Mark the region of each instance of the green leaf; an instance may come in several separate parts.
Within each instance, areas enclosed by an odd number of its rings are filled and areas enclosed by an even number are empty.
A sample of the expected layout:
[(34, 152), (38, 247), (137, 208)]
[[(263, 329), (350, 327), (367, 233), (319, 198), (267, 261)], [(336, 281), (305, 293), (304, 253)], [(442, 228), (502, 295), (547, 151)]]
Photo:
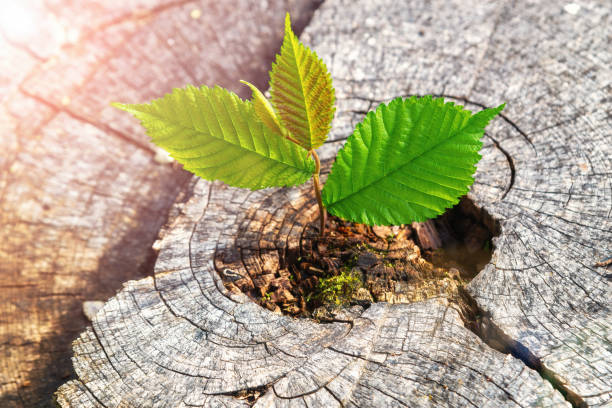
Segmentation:
[(482, 146), (481, 138), (486, 124), (501, 111), (505, 105), (492, 109), (486, 109), (474, 115), (451, 102), (445, 104), (443, 98), (426, 97), (396, 98), (387, 105), (382, 104), (373, 112), (369, 112), (349, 138), (337, 157), (322, 193), (323, 201), (330, 213), (351, 221), (373, 225), (398, 225), (432, 218), (457, 203), (460, 197), (467, 193), (474, 180), (475, 166), (482, 156), (478, 153)]
[(248, 86), (252, 91), (252, 103), (257, 116), (268, 128), (278, 135), (285, 137), (285, 131), (280, 123), (279, 119), (271, 104), (259, 89), (249, 82), (241, 80), (240, 82)]
[(335, 97), (330, 74), (321, 59), (312, 51), (300, 42), (291, 29), (289, 14), (286, 14), (285, 35), (281, 50), (272, 66), (270, 86), (271, 100), (284, 126), (301, 146), (308, 150), (315, 149), (321, 146), (326, 139), (330, 129), (335, 109), (334, 105)]
[(139, 119), (154, 143), (167, 151), (190, 172), (209, 180), (220, 180), (232, 186), (253, 189), (301, 184), (309, 179), (314, 171), (314, 164), (305, 151), (289, 141), (273, 133), (258, 120), (251, 101), (242, 101), (237, 95), (219, 87), (212, 88), (187, 86), (183, 89), (174, 89), (172, 93), (146, 104), (113, 104), (113, 106), (129, 112)]

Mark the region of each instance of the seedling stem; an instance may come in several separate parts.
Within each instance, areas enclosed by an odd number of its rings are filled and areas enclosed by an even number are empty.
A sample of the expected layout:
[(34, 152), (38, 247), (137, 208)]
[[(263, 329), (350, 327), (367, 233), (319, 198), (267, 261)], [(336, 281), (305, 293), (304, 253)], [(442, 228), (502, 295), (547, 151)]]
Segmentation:
[(320, 227), (320, 236), (325, 236), (325, 227), (326, 223), (327, 213), (323, 204), (322, 200), (320, 184), (319, 178), (320, 172), (320, 161), (317, 153), (313, 150), (308, 151), (312, 156), (315, 162), (315, 171), (313, 175), (313, 181), (314, 189), (319, 209)]

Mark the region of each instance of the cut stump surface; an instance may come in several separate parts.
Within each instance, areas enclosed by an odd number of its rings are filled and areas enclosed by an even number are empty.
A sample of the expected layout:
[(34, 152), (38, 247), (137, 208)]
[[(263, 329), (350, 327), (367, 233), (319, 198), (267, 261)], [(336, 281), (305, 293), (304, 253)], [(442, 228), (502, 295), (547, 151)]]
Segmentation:
[(190, 199), (183, 205), (163, 238), (154, 277), (127, 283), (122, 291), (107, 303), (88, 330), (75, 343), (75, 367), (80, 379), (61, 387), (57, 400), (64, 406), (170, 406), (174, 407), (241, 406), (248, 403), (238, 398), (244, 391), (261, 392), (255, 406), (423, 406), (434, 405), (465, 406), (530, 406), (539, 401), (545, 406), (556, 407), (565, 402), (561, 394), (519, 360), (491, 349), (464, 326), (457, 310), (437, 300), (412, 304), (375, 303), (365, 311), (357, 306), (327, 325), (276, 314), (253, 303), (246, 295), (228, 293), (219, 275), (240, 276), (267, 265), (283, 263), (280, 257), (288, 247), (298, 245), (301, 232), (317, 215), (316, 202), (307, 199), (310, 188), (249, 192), (199, 180)]
[(326, 325), (275, 314), (224, 288), (220, 275), (239, 277), (282, 262), (287, 249), (298, 245), (303, 228), (318, 216), (309, 187), (248, 192), (201, 180), (194, 183), (188, 200), (174, 206), (172, 220), (162, 233), (154, 276), (129, 283), (101, 309), (91, 327), (74, 342), (74, 365), (79, 378), (62, 386), (55, 396), (61, 407), (311, 406), (447, 406), (451, 407), (610, 406), (612, 377), (610, 270), (594, 264), (612, 255), (611, 106), (610, 8), (603, 2), (566, 9), (553, 2), (462, 2), (454, 7), (445, 2), (414, 3), (328, 0), (317, 12), (302, 37), (328, 64), (337, 90), (338, 110), (331, 139), (323, 148), (323, 156), (330, 159), (359, 119), (379, 103), (401, 95), (439, 94), (475, 110), (508, 102), (503, 115), (491, 124), (484, 138), (483, 157), (469, 198), (499, 221), (501, 228), (493, 258), (467, 289), (487, 323), (504, 335), (509, 354), (498, 352), (464, 326), (455, 307), (439, 298), (412, 304), (374, 304), (367, 309), (353, 308)]

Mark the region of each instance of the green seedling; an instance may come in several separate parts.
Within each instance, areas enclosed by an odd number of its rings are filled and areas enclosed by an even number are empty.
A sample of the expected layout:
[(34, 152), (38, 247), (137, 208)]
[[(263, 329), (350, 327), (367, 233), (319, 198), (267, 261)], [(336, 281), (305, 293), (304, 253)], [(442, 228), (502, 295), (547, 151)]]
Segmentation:
[(252, 100), (243, 100), (233, 93), (220, 87), (187, 86), (146, 104), (112, 104), (138, 117), (154, 144), (164, 149), (186, 169), (207, 180), (220, 180), (231, 186), (252, 189), (300, 185), (312, 178), (320, 215), (320, 234), (325, 234), (326, 211), (346, 220), (371, 225), (397, 225), (423, 221), (435, 217), (457, 203), (460, 197), (468, 192), (479, 160), (485, 126), (503, 109), (504, 105), (473, 114), (461, 106), (431, 96), (403, 98), (397, 98), (367, 114), (339, 152), (323, 189), (320, 185), (320, 161), (316, 151), (327, 140), (335, 110), (335, 95), (330, 74), (322, 60), (312, 51), (301, 43), (291, 30), (290, 19), (287, 13), (284, 41), (270, 72), (270, 101), (253, 85), (243, 81), (252, 91)]

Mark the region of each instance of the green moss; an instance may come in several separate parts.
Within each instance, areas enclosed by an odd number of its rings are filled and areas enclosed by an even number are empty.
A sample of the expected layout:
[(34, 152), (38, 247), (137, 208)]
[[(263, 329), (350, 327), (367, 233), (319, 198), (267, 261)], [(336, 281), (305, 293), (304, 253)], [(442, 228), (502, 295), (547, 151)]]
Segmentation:
[(323, 303), (341, 305), (349, 302), (356, 290), (360, 288), (362, 284), (360, 273), (345, 268), (339, 275), (324, 278), (319, 280), (318, 295), (319, 298)]

